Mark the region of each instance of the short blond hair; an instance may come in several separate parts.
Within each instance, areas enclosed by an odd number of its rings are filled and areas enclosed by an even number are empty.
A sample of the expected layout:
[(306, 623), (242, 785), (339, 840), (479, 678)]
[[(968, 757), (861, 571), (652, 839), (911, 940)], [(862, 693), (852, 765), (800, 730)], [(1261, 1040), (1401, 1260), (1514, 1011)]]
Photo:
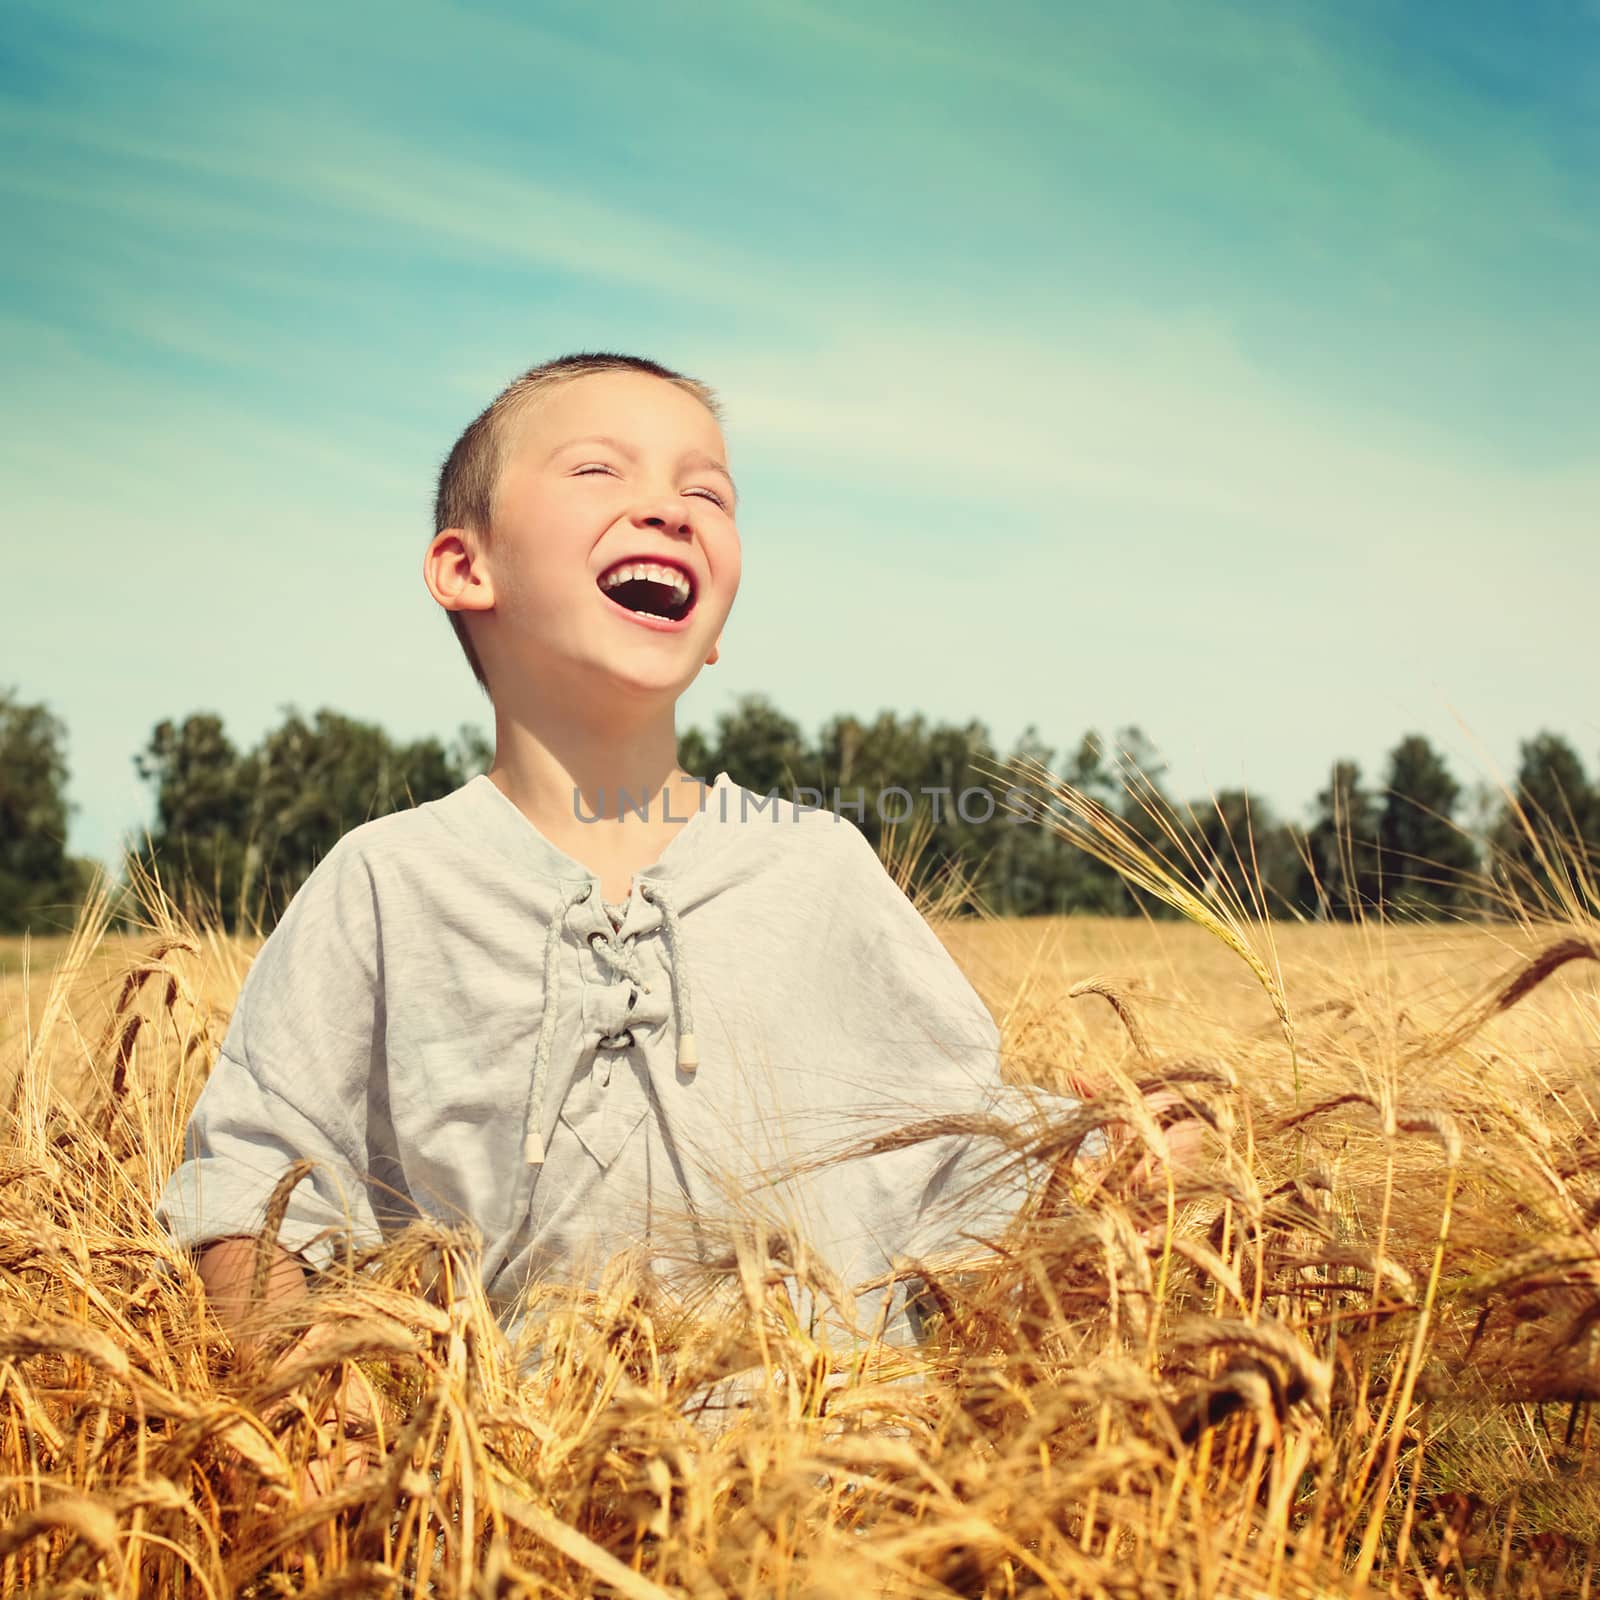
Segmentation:
[[(515, 422), (539, 393), (586, 376), (613, 371), (638, 372), (670, 382), (697, 398), (720, 423), (721, 409), (715, 393), (705, 384), (645, 358), (613, 353), (585, 352), (560, 357), (529, 369), (507, 386), (458, 438), (440, 470), (435, 501), (435, 535), (449, 528), (469, 529), (486, 545), (491, 535), (495, 496)], [(471, 669), (487, 696), (492, 693), (462, 612), (452, 611), (446, 613)]]

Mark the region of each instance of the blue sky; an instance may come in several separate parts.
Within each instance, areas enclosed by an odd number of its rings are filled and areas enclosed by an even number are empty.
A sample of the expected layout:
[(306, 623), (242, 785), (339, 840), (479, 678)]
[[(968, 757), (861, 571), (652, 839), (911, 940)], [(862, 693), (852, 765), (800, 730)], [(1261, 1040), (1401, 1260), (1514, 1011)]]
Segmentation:
[(0, 681), (52, 706), (69, 727), (75, 850), (106, 856), (150, 808), (131, 761), (157, 719), (212, 709), (248, 744), (289, 705), (334, 707), (410, 736), (486, 719), (487, 708), (419, 576), (435, 471), (458, 430), (521, 368), (576, 348), (624, 348), (686, 369), (721, 391), (741, 494), (745, 577), (723, 651), (682, 703), (684, 726), (759, 690), (810, 729), (837, 711), (980, 718), (1007, 744), (1031, 722), (1059, 749), (1089, 727), (1141, 723), (1187, 793), (1240, 782), (1297, 815), (1339, 754), (1373, 768), (1403, 732), (1428, 732), (1472, 779), (1515, 762), (1517, 739), (1549, 725), (1600, 755), (1595, 610), (1600, 574), (1600, 2), (1219, 4), (730, 4), (40, 5), (12, 4), (0, 68), (1, 342), (6, 581), (0, 592)]

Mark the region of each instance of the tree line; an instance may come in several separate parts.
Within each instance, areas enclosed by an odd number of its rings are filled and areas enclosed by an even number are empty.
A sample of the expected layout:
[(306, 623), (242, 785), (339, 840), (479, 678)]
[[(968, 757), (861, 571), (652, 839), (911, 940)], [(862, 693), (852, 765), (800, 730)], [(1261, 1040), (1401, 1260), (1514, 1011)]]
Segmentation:
[[(1057, 752), (1030, 727), (1011, 750), (999, 751), (983, 722), (930, 723), (919, 715), (835, 716), (811, 736), (762, 696), (748, 696), (706, 730), (691, 727), (679, 737), (680, 766), (708, 780), (722, 770), (750, 790), (838, 808), (880, 846), (890, 828), (921, 835), (923, 874), (956, 868), (969, 886), (965, 905), (985, 904), (1002, 915), (1166, 913), (1047, 820), (1016, 827), (1003, 773), (1019, 758), (1050, 771), (1184, 873), (1276, 916), (1345, 920), (1377, 914), (1438, 918), (1503, 913), (1512, 896), (1539, 907), (1557, 904), (1563, 880), (1589, 877), (1600, 854), (1600, 786), (1568, 739), (1547, 730), (1524, 742), (1510, 792), (1466, 791), (1428, 739), (1415, 733), (1399, 740), (1372, 783), (1353, 760), (1336, 761), (1304, 824), (1277, 816), (1261, 799), (1231, 788), (1184, 805), (1169, 794), (1164, 766), (1139, 728), (1089, 733)], [(480, 730), (465, 725), (449, 743), (434, 737), (398, 742), (378, 726), (323, 708), (309, 717), (287, 707), (279, 724), (248, 749), (238, 748), (213, 712), (158, 723), (132, 761), (152, 793), (147, 836), (119, 864), (122, 885), (152, 873), (187, 912), (226, 926), (270, 928), (302, 881), (342, 834), (365, 820), (446, 795), (489, 766), (493, 752)], [(95, 866), (68, 855), (66, 728), (48, 709), (0, 689), (0, 931), (68, 928)]]

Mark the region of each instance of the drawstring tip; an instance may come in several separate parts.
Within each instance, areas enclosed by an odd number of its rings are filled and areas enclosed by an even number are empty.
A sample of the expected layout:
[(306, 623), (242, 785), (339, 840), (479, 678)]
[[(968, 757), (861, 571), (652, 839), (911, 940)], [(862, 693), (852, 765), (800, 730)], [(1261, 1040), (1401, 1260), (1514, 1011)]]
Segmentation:
[(545, 1158), (544, 1144), (540, 1130), (536, 1127), (528, 1132), (524, 1145), (525, 1164), (532, 1166), (542, 1166)]
[(699, 1059), (696, 1039), (693, 1031), (685, 1031), (679, 1038), (677, 1069), (686, 1073), (693, 1073), (699, 1065)]

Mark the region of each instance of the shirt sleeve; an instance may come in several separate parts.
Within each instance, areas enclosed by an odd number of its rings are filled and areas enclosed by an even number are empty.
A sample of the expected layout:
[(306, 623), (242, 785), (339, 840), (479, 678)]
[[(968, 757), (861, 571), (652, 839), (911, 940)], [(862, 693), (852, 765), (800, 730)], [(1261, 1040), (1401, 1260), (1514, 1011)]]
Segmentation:
[[(919, 1127), (933, 1135), (888, 1155), (867, 1158), (883, 1167), (869, 1190), (883, 1197), (884, 1250), (918, 1259), (972, 1249), (971, 1240), (993, 1237), (1010, 1222), (1027, 1198), (1030, 1175), (986, 1126), (1025, 1119), (1037, 1104), (1035, 1091), (1007, 1086), (1001, 1079), (1000, 1031), (980, 997), (928, 923), (886, 870), (868, 840), (853, 824), (841, 823), (841, 868), (826, 935), (828, 970), (834, 975), (828, 1000), (855, 1074), (869, 1077), (874, 1089), (873, 1123), (883, 1133)], [(951, 1132), (932, 1132), (944, 1118), (956, 1125)]]
[(335, 1235), (348, 1232), (362, 1245), (382, 1237), (366, 1181), (382, 1106), (373, 1091), (383, 1080), (384, 1010), (379, 973), (376, 905), (369, 869), (347, 836), (313, 869), (258, 954), (245, 979), (216, 1062), (190, 1116), (184, 1139), (184, 1159), (165, 1185), (156, 1217), (179, 1244), (189, 1248), (223, 1236), (259, 1234), (274, 1187), (297, 1159), (311, 1159), (316, 1168), (293, 1189), (277, 1240), (284, 1248), (324, 1271), (335, 1255)]

